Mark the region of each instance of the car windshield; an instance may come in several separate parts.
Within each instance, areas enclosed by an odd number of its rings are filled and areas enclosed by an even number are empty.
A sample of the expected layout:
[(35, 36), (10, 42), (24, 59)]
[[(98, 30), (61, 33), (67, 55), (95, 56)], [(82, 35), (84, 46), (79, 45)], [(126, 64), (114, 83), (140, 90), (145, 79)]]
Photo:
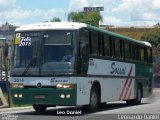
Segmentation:
[(62, 30), (56, 31), (57, 30), (48, 31), (34, 32), (36, 31), (30, 32), (22, 32), (16, 33), (16, 37), (14, 43), (14, 49), (11, 61), (11, 75), (21, 75), (25, 76), (30, 75), (46, 75), (65, 74), (69, 74), (73, 73), (74, 63), (74, 58), (75, 60), (74, 54), (73, 35), (73, 31)]

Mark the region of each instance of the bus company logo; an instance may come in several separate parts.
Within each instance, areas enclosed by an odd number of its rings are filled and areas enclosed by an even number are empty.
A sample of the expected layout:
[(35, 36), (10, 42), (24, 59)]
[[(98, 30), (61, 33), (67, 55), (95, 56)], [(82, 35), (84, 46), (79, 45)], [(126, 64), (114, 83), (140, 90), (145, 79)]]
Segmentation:
[(118, 74), (125, 75), (126, 73), (126, 67), (124, 68), (117, 67), (115, 62), (114, 61), (111, 65), (111, 69), (113, 69), (109, 72), (112, 74)]
[(67, 79), (60, 79), (52, 78), (50, 81), (50, 82), (55, 83), (66, 83), (70, 81)]
[(38, 83), (37, 84), (37, 88), (42, 88), (42, 84), (40, 82)]

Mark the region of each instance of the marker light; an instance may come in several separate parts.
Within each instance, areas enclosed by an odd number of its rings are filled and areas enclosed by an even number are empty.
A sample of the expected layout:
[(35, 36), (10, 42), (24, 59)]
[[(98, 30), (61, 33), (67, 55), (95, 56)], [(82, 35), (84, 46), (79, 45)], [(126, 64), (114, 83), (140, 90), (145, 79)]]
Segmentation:
[(11, 83), (11, 88), (24, 88), (24, 85), (21, 83), (13, 83), (12, 85)]
[(75, 86), (75, 84), (57, 84), (56, 87), (59, 88), (74, 88)]

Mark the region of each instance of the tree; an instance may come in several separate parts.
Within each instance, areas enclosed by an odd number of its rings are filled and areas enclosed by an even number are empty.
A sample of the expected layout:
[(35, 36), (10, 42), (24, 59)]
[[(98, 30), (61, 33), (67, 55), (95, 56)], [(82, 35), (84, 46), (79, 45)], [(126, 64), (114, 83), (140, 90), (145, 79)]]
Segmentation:
[(76, 22), (80, 22), (89, 24), (95, 26), (99, 26), (99, 21), (103, 21), (102, 16), (98, 13), (100, 12), (72, 12), (68, 14), (68, 21)]
[(158, 21), (158, 23), (154, 25), (154, 27), (158, 27), (159, 28), (160, 27), (160, 23)]
[(57, 17), (55, 17), (51, 20), (49, 21), (51, 22), (61, 22), (61, 19)]
[(72, 12), (68, 14), (68, 21), (69, 21), (72, 22), (70, 21), (75, 22), (80, 22), (84, 20), (86, 15), (84, 12)]
[(102, 16), (98, 13), (100, 12), (89, 12), (87, 13), (87, 17), (86, 21), (87, 19), (86, 23), (96, 26), (99, 26), (99, 21), (101, 21), (102, 23), (103, 19)]

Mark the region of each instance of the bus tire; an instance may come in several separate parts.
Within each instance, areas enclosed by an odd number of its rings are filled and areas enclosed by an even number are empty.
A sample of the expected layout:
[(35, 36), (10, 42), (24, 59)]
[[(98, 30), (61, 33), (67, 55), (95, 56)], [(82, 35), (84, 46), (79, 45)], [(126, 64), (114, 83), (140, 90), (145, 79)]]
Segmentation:
[(33, 105), (34, 110), (37, 112), (45, 112), (47, 108), (47, 106), (45, 105)]
[(126, 100), (127, 104), (132, 105), (140, 105), (141, 104), (142, 96), (142, 87), (141, 89), (140, 84), (137, 89), (136, 96), (136, 98), (131, 100), (127, 100), (127, 102)]
[(96, 110), (98, 106), (99, 102), (98, 98), (99, 99), (98, 91), (96, 87), (94, 85), (91, 90), (90, 97), (90, 103), (88, 107), (90, 112), (92, 112), (96, 111)]
[(136, 105), (140, 105), (141, 104), (142, 96), (142, 87), (141, 89), (140, 84), (137, 89), (136, 97), (135, 102)]

